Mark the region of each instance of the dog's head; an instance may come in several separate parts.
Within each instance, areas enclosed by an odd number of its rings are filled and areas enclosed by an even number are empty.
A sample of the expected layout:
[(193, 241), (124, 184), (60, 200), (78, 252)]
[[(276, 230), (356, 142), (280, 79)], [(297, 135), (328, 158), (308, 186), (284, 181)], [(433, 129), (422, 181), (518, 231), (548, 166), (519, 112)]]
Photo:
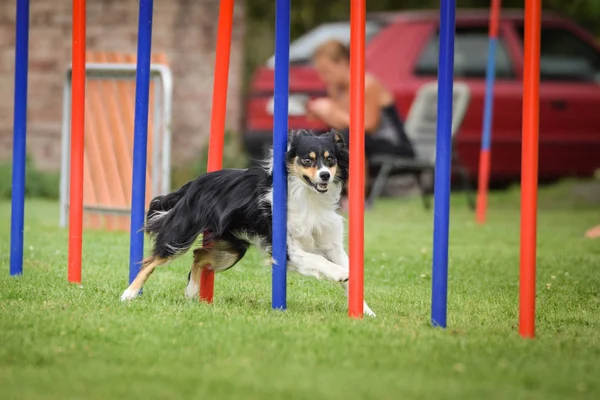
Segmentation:
[(343, 137), (335, 130), (319, 135), (304, 130), (290, 131), (286, 158), (288, 174), (296, 177), (318, 193), (326, 193), (331, 184), (344, 184), (348, 176), (348, 151)]

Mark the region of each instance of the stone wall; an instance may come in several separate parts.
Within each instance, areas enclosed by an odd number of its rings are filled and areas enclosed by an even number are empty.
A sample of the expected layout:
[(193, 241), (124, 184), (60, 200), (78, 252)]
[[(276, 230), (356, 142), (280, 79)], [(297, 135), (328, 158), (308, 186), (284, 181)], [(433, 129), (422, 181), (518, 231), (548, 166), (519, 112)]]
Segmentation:
[[(203, 148), (209, 131), (214, 62), (219, 6), (219, 0), (154, 0), (152, 51), (167, 54), (174, 78), (173, 131), (173, 162), (180, 165), (194, 162)], [(71, 60), (71, 1), (57, 0), (37, 0), (30, 3), (28, 118), (27, 150), (41, 169), (58, 169), (60, 158), (60, 137), (63, 79), (65, 71)], [(138, 1), (108, 0), (87, 0), (87, 50), (136, 53)], [(15, 26), (15, 0), (2, 0), (0, 8), (0, 160), (7, 161), (11, 159), (12, 144)], [(236, 0), (235, 5), (230, 68), (227, 115), (227, 128), (237, 131), (240, 127), (242, 114), (242, 88), (243, 70), (244, 0)]]

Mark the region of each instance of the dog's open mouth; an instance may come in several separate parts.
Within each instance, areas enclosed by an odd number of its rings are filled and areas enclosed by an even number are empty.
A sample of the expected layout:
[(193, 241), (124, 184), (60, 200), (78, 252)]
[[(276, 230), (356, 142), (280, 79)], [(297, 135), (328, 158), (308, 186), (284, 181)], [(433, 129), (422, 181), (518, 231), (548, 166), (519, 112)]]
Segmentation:
[(309, 177), (305, 176), (303, 176), (308, 185), (314, 188), (317, 192), (322, 193), (326, 193), (328, 189), (329, 184), (328, 182), (318, 183), (313, 182)]

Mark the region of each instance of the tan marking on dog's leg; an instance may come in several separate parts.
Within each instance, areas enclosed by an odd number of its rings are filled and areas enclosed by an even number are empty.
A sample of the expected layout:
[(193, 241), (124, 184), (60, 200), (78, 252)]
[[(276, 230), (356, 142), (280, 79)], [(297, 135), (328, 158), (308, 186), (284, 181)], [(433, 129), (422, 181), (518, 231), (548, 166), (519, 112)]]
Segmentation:
[(241, 256), (236, 250), (232, 249), (230, 244), (227, 242), (217, 242), (213, 248), (213, 254), (212, 256), (213, 260), (211, 264), (211, 269), (216, 272), (220, 272), (226, 270), (235, 264), (241, 257)]
[(202, 269), (209, 265), (210, 270), (216, 272), (220, 272), (229, 268), (237, 262), (241, 257), (239, 253), (231, 248), (231, 245), (225, 241), (216, 241), (207, 247), (194, 249), (194, 261), (191, 268), (190, 280), (185, 290), (186, 297), (191, 298), (197, 297), (199, 290), (199, 282)]
[(199, 282), (202, 268), (208, 264), (212, 264), (212, 253), (211, 248), (198, 248), (194, 250), (194, 260), (192, 264), (191, 269), (190, 279), (186, 288), (185, 293), (186, 297), (190, 298), (194, 298), (198, 296), (199, 290)]
[(142, 266), (135, 279), (123, 293), (121, 297), (121, 301), (133, 299), (138, 295), (144, 284), (148, 278), (152, 273), (156, 267), (166, 263), (169, 260), (151, 256), (147, 258), (142, 262)]

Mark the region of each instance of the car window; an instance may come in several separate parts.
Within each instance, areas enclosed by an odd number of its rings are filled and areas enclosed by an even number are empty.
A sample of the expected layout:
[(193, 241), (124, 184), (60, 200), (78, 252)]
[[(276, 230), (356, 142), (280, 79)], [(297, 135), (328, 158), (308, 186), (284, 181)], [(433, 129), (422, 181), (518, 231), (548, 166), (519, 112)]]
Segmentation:
[[(347, 45), (350, 43), (350, 26), (348, 21), (344, 22), (333, 22), (320, 25), (306, 33), (290, 43), (290, 64), (304, 64), (309, 62), (316, 48), (325, 41), (334, 39), (338, 40)], [(367, 21), (365, 28), (365, 39), (366, 43), (384, 28), (382, 22), (371, 21)], [(274, 66), (274, 55), (267, 62), (268, 66)]]
[[(596, 82), (600, 83), (600, 54), (595, 48), (567, 29), (559, 27), (543, 27), (541, 31), (540, 58), (540, 79), (548, 81), (591, 82)], [(524, 37), (524, 30), (523, 26), (518, 26), (517, 31), (522, 41)]]
[[(488, 54), (488, 48), (489, 40), (487, 27), (468, 27), (470, 28), (457, 27), (455, 35), (454, 74), (455, 77), (469, 78), (484, 78), (486, 75), (486, 69)], [(418, 76), (437, 76), (439, 49), (439, 32), (429, 40), (418, 60), (413, 73)], [(515, 78), (515, 74), (512, 62), (501, 36), (500, 36), (497, 42), (495, 60), (496, 64), (495, 68), (496, 78)]]

